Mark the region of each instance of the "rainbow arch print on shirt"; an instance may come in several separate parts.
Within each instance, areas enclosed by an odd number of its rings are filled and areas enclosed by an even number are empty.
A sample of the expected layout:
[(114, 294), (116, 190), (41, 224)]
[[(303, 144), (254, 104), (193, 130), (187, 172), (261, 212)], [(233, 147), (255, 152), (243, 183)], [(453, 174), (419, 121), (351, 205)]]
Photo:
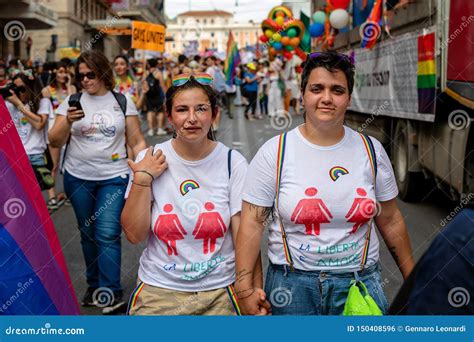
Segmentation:
[(332, 167), (329, 172), (330, 178), (334, 181), (335, 181), (340, 177), (349, 173), (347, 169), (341, 166), (334, 166), (336, 167)]
[(182, 182), (180, 186), (180, 192), (182, 195), (182, 196), (186, 195), (189, 191), (200, 188), (199, 184), (196, 181), (192, 180), (186, 180)]

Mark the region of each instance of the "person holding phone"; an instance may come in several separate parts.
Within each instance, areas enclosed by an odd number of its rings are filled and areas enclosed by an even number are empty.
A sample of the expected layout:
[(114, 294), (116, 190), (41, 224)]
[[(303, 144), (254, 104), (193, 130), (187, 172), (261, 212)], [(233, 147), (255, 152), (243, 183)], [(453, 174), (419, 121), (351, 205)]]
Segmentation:
[[(49, 100), (51, 104), (49, 111), (48, 130), (53, 127), (56, 116), (56, 111), (65, 98), (70, 95), (77, 92), (76, 87), (72, 84), (70, 76), (68, 72), (68, 65), (63, 62), (59, 62), (56, 66), (55, 70), (52, 74), (52, 79), (51, 83), (42, 89), (41, 93), (43, 98)], [(54, 187), (49, 190), (49, 195), (50, 199), (47, 203), (48, 209), (53, 210), (58, 209), (61, 204), (65, 199), (65, 195), (63, 194), (56, 195)], [(53, 165), (52, 170), (52, 177), (56, 178), (59, 167), (60, 159), (60, 153), (61, 149), (50, 146), (48, 148)]]
[[(31, 79), (23, 73), (19, 73), (12, 78), (12, 83), (2, 90), (2, 95), (5, 99), (7, 108), (11, 115), (31, 164), (35, 172), (35, 175), (42, 190), (47, 190), (54, 186), (54, 181), (49, 170), (46, 167), (46, 153), (47, 148), (45, 136), (45, 129), (48, 119), (48, 101), (42, 99), (38, 102), (39, 86), (36, 79)], [(6, 91), (10, 92), (10, 96), (6, 96)]]
[[(107, 58), (98, 50), (91, 50), (82, 53), (77, 60), (75, 76), (84, 90), (80, 96), (71, 94), (57, 109), (57, 117), (53, 127), (49, 133), (49, 139), (52, 146), (59, 147), (66, 145), (63, 167), (64, 171), (64, 189), (74, 209), (81, 235), (81, 243), (87, 269), (86, 273), (88, 286), (81, 303), (83, 306), (102, 305), (104, 314), (115, 314), (123, 311), (125, 306), (120, 279), (121, 257), (121, 233), (120, 216), (124, 203), (124, 195), (129, 177), (126, 145), (130, 146), (135, 154), (147, 147), (141, 132), (135, 104), (129, 97), (111, 91), (115, 85), (113, 71)], [(102, 291), (109, 294), (113, 293), (112, 300), (106, 303), (98, 303), (97, 299), (102, 297)]]

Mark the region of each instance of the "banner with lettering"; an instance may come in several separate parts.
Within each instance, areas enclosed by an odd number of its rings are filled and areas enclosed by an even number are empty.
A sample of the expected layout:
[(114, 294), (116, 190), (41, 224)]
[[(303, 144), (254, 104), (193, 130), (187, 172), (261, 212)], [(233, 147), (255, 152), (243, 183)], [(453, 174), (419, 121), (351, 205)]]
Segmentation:
[[(385, 40), (372, 49), (354, 49), (356, 71), (354, 88), (350, 110), (371, 115), (379, 115), (433, 122), (435, 118), (435, 108), (434, 104), (436, 87), (423, 87), (423, 93), (420, 92), (420, 75), (426, 68), (420, 69), (420, 55), (424, 50), (419, 48), (419, 37), (434, 37), (433, 29), (413, 32)], [(435, 69), (430, 67), (430, 76), (436, 79)], [(432, 103), (425, 103), (429, 97)], [(431, 62), (435, 63), (434, 56)]]
[(148, 22), (132, 21), (132, 48), (136, 49), (140, 49), (153, 51), (164, 52), (165, 40), (165, 36), (166, 30), (163, 25), (147, 23)]

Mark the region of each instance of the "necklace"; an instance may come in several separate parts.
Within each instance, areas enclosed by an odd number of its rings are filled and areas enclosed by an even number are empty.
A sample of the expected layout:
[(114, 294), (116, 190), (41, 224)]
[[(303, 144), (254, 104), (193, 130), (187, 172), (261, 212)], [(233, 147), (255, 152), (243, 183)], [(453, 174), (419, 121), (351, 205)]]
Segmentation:
[(50, 97), (54, 111), (55, 111), (64, 100), (67, 96), (67, 88), (64, 86), (62, 86), (61, 92), (58, 92), (58, 91), (55, 85), (50, 85), (49, 88)]

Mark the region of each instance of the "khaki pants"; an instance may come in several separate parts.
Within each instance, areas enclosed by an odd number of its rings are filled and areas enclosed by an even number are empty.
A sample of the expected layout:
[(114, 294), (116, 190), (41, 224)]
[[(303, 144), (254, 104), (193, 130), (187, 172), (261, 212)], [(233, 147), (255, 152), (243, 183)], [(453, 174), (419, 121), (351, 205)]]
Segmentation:
[(130, 299), (128, 311), (128, 315), (237, 315), (226, 287), (225, 288), (207, 291), (191, 292), (185, 292), (156, 287), (144, 283), (139, 281), (137, 286), (133, 292)]

